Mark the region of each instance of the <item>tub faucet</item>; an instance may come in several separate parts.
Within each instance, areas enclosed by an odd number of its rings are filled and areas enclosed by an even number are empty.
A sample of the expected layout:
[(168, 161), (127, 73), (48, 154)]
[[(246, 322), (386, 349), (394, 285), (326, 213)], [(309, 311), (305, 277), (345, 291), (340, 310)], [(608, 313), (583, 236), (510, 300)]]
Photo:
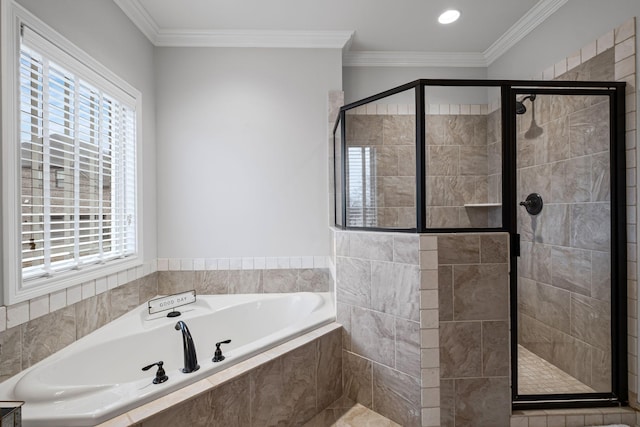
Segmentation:
[(195, 347), (192, 337), (188, 328), (186, 324), (182, 321), (178, 321), (175, 326), (175, 330), (180, 330), (182, 333), (183, 343), (184, 363), (184, 367), (182, 370), (183, 373), (189, 373), (197, 371), (199, 368)]

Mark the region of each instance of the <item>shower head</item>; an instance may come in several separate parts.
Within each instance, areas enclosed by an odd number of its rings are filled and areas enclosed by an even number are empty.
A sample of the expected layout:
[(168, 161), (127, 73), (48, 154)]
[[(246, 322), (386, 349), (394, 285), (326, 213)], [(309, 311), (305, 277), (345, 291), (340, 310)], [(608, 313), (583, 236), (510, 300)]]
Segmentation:
[(533, 95), (526, 96), (522, 99), (519, 101), (516, 100), (516, 114), (520, 115), (525, 114), (526, 110), (526, 106), (525, 108), (524, 103), (529, 98), (532, 103), (536, 98), (536, 94), (531, 94)]

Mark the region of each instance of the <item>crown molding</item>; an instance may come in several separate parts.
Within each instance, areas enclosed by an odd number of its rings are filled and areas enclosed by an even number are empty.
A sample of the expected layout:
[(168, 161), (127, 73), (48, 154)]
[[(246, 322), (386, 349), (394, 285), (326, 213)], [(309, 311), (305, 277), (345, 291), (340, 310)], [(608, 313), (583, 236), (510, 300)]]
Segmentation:
[(488, 66), (491, 64), (515, 45), (561, 7), (569, 0), (540, 0), (521, 18), (512, 26), (489, 47), (483, 53)]
[(157, 37), (160, 31), (159, 27), (153, 18), (149, 14), (142, 4), (137, 0), (113, 0), (149, 40), (155, 45)]
[(482, 53), (419, 52), (368, 51), (356, 51), (352, 52), (346, 52), (343, 56), (343, 66), (350, 67), (479, 67), (483, 68), (487, 67), (487, 63)]
[(154, 45), (164, 47), (245, 47), (268, 48), (319, 48), (342, 49), (349, 45), (354, 35), (354, 31), (297, 31), (253, 30), (207, 30), (203, 31), (181, 30), (159, 30)]
[(540, 0), (529, 11), (483, 52), (429, 52), (349, 51), (355, 31), (271, 31), (249, 30), (163, 30), (149, 14), (139, 0), (113, 0), (128, 17), (155, 46), (178, 47), (252, 47), (275, 48), (335, 48), (344, 50), (343, 65), (353, 67), (365, 66), (378, 67), (487, 67), (521, 40), (565, 4), (569, 0)]

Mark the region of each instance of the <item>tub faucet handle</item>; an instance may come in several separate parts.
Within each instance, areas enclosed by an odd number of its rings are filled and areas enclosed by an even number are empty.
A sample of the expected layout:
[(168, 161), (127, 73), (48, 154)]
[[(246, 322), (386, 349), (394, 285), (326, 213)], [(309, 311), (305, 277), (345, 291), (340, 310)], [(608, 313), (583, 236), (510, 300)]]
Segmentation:
[(163, 361), (158, 361), (160, 362), (153, 363), (141, 369), (144, 371), (146, 371), (157, 365), (158, 369), (156, 373), (156, 376), (153, 381), (154, 384), (159, 384), (165, 382), (169, 379), (163, 367)]
[(231, 342), (230, 338), (229, 340), (222, 341), (215, 344), (216, 348), (213, 359), (211, 360), (214, 362), (219, 362), (224, 360), (226, 356), (223, 356), (221, 348), (220, 349), (221, 344), (226, 344), (231, 343)]

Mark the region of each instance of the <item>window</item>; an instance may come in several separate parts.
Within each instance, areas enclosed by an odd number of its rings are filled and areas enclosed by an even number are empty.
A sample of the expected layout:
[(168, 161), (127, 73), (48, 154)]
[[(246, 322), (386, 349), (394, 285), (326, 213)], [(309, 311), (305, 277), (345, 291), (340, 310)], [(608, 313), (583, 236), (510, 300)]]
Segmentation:
[[(17, 286), (5, 293), (5, 304), (18, 302), (141, 264), (138, 238), (137, 177), (139, 94), (73, 45), (45, 27), (39, 28), (37, 20), (21, 9), (17, 14), (24, 14), (28, 23), (18, 19), (14, 78), (10, 81), (3, 80), (3, 89), (10, 84), (17, 98), (12, 105), (14, 128), (8, 142), (3, 142), (3, 147), (19, 161), (19, 172), (14, 166), (9, 181), (16, 185), (3, 188), (5, 200), (14, 197), (15, 210), (7, 215), (15, 221), (4, 221), (3, 233), (11, 235), (12, 226), (18, 228), (14, 242), (4, 244), (4, 252), (15, 253), (19, 261), (13, 268)], [(12, 123), (3, 116), (3, 124)]]
[(374, 227), (378, 225), (377, 198), (375, 180), (376, 176), (375, 157), (375, 147), (361, 147), (348, 147), (347, 178), (348, 195), (347, 220), (347, 225), (351, 226)]

